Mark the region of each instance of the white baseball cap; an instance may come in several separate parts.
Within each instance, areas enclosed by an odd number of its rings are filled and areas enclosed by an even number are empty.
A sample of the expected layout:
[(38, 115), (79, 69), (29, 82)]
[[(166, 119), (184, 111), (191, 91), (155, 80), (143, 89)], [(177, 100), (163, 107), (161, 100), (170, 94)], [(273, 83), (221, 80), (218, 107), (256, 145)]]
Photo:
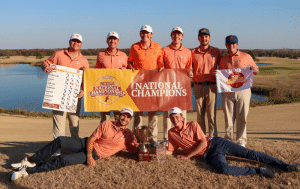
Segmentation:
[(171, 109), (170, 109), (168, 113), (169, 117), (171, 114), (182, 114), (182, 112), (180, 108), (176, 107), (175, 107)]
[(181, 32), (183, 35), (183, 31), (182, 28), (178, 27), (176, 27), (172, 29), (171, 33), (172, 35), (172, 32), (177, 31)]
[(83, 42), (82, 37), (80, 34), (77, 34), (75, 33), (71, 35), (70, 40), (74, 39), (78, 39), (79, 41)]
[(121, 111), (120, 113), (122, 114), (123, 113), (129, 113), (131, 116), (132, 118), (133, 114), (133, 110), (132, 109), (128, 107), (124, 107)]
[(112, 37), (112, 36), (117, 38), (118, 40), (119, 38), (119, 37), (118, 33), (117, 33), (113, 31), (109, 33), (108, 32), (107, 38)]
[(152, 29), (151, 26), (147, 25), (145, 25), (141, 27), (140, 31), (143, 31), (144, 30), (150, 33), (152, 33)]

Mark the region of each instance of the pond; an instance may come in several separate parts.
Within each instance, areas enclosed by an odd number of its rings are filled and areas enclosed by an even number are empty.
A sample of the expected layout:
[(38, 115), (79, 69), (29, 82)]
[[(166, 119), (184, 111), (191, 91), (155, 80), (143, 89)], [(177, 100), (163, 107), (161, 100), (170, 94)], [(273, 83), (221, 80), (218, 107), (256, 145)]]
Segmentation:
[[(0, 107), (7, 109), (21, 109), (29, 111), (42, 112), (49, 112), (52, 110), (44, 109), (43, 110), (42, 106), (47, 80), (47, 74), (42, 71), (40, 67), (31, 66), (27, 64), (15, 64), (11, 65), (0, 65), (0, 81), (1, 85), (0, 90)], [(263, 101), (267, 101), (268, 97), (252, 94), (251, 100), (256, 99)], [(222, 108), (222, 95), (218, 93), (217, 98), (217, 108)], [(195, 104), (194, 96), (192, 94), (193, 107), (194, 111), (196, 109)], [(91, 112), (84, 112), (84, 108), (82, 105), (81, 110), (81, 114), (88, 114)]]

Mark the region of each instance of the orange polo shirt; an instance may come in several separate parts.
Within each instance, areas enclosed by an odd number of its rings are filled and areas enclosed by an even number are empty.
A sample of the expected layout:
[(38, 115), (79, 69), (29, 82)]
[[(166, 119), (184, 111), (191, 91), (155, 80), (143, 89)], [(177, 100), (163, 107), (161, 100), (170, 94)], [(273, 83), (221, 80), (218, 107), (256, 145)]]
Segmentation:
[(181, 47), (179, 49), (175, 49), (170, 43), (170, 45), (163, 48), (162, 51), (164, 64), (164, 68), (167, 69), (192, 69), (192, 55), (190, 50), (181, 44)]
[(83, 70), (83, 68), (89, 68), (89, 63), (87, 59), (79, 52), (79, 55), (74, 59), (72, 59), (70, 55), (68, 50), (60, 50), (53, 54), (53, 55), (43, 62), (43, 66), (46, 67), (50, 66), (50, 64), (54, 64), (68, 67), (78, 69)]
[[(205, 136), (198, 123), (194, 121), (187, 123), (184, 122), (183, 130), (177, 131), (175, 126), (168, 131), (168, 150), (171, 151), (176, 151), (179, 147), (183, 149), (185, 152), (189, 153), (194, 150), (194, 148), (198, 145), (199, 141), (203, 140), (204, 139), (208, 142), (209, 142), (210, 138)], [(201, 151), (201, 152), (194, 156), (198, 156), (203, 157), (206, 150), (206, 148)]]
[(101, 68), (114, 69), (127, 68), (127, 55), (123, 52), (118, 49), (117, 50), (116, 54), (113, 55), (108, 52), (108, 50), (106, 50), (103, 52), (99, 52), (97, 56), (96, 66), (93, 68)]
[(104, 121), (98, 127), (92, 134), (96, 139), (94, 143), (94, 150), (99, 158), (103, 158), (108, 157), (124, 149), (125, 149), (130, 152), (135, 153), (136, 153), (138, 144), (136, 139), (132, 131), (127, 128), (127, 126), (126, 125), (123, 129), (115, 125), (118, 122)]
[(163, 67), (163, 63), (161, 46), (159, 43), (153, 42), (151, 39), (151, 43), (149, 48), (147, 49), (143, 49), (141, 42), (136, 43), (131, 46), (130, 53), (128, 58), (128, 62), (133, 62), (134, 64), (134, 69), (137, 70), (158, 70), (158, 68), (162, 68)]
[(228, 54), (221, 59), (219, 67), (220, 70), (225, 69), (241, 68), (249, 66), (253, 66), (258, 68), (258, 67), (250, 55), (246, 53), (242, 52), (238, 50), (235, 54), (231, 55)]
[(201, 51), (199, 47), (192, 50), (192, 54), (193, 72), (193, 81), (198, 82), (216, 82), (216, 78), (213, 72), (216, 70), (221, 58), (222, 58), (222, 54), (219, 49), (211, 46), (210, 45), (208, 51)]

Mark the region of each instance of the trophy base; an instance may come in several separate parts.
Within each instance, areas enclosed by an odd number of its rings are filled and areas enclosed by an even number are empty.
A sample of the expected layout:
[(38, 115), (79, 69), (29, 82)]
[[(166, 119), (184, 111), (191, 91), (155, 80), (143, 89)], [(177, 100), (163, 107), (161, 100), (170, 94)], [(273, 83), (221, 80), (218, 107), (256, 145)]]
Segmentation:
[(143, 161), (150, 161), (150, 157), (149, 152), (139, 152), (138, 155), (138, 162)]

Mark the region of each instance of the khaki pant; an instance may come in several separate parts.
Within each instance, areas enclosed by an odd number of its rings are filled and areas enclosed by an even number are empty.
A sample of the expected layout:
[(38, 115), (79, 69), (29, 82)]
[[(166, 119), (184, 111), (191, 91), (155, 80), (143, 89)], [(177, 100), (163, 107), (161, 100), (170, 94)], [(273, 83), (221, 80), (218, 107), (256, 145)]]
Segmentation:
[[(168, 115), (168, 111), (165, 111), (163, 115), (163, 129), (164, 135), (163, 133), (164, 140), (168, 140), (168, 132), (170, 128), (171, 130), (172, 125), (171, 121)], [(186, 110), (182, 110), (183, 118), (184, 118), (183, 121), (186, 122), (187, 122), (187, 115), (186, 117), (187, 112)]]
[(225, 118), (225, 138), (229, 140), (233, 141), (234, 122), (236, 121), (236, 140), (237, 144), (246, 144), (247, 142), (246, 130), (247, 118), (249, 110), (251, 94), (251, 89), (246, 89), (241, 91), (235, 92), (228, 92), (222, 93), (222, 102), (223, 110)]
[(69, 126), (70, 132), (72, 137), (79, 137), (79, 120), (81, 104), (81, 99), (78, 99), (77, 109), (76, 113), (65, 112), (61, 111), (52, 110), (53, 116), (53, 135), (54, 139), (60, 136), (65, 136), (65, 132), (66, 116), (68, 115), (69, 122)]
[(194, 89), (194, 94), (196, 105), (197, 117), (197, 121), (205, 135), (206, 133), (205, 114), (207, 114), (208, 124), (209, 136), (217, 136), (216, 114), (216, 96), (217, 98), (216, 84), (196, 84), (195, 82)]
[[(150, 143), (154, 141), (157, 142), (158, 128), (157, 129), (158, 119), (157, 113), (156, 111), (154, 112), (148, 112), (148, 140)], [(143, 112), (135, 112), (134, 119), (134, 132), (138, 139), (138, 133), (137, 135), (136, 127), (142, 126)]]
[[(110, 112), (102, 112), (100, 113), (101, 117), (100, 124), (105, 121), (110, 121)], [(118, 117), (120, 112), (116, 111), (113, 111), (115, 121), (119, 120), (118, 119)]]

